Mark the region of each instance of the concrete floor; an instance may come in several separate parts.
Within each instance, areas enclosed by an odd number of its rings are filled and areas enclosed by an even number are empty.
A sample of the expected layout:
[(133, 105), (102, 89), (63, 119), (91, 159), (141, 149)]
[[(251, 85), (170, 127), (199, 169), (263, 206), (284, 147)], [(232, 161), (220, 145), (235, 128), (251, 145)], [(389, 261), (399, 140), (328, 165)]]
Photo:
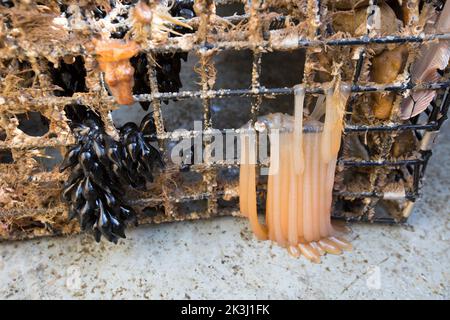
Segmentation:
[(62, 298), (90, 299), (97, 298), (129, 299), (194, 299), (198, 298), (237, 299), (379, 299), (383, 298), (394, 299), (450, 299), (450, 221), (449, 216), (450, 126), (441, 133), (439, 144), (429, 166), (421, 200), (417, 204), (408, 226), (389, 226), (354, 224), (348, 238), (352, 240), (356, 250), (341, 256), (325, 256), (321, 265), (312, 264), (304, 259), (293, 259), (283, 250), (266, 242), (259, 242), (254, 239), (245, 220), (230, 217), (204, 221), (148, 226), (128, 231), (129, 238), (115, 246), (105, 242), (97, 245), (91, 237), (84, 235), (67, 238), (51, 238), (0, 244), (0, 298), (39, 299)]

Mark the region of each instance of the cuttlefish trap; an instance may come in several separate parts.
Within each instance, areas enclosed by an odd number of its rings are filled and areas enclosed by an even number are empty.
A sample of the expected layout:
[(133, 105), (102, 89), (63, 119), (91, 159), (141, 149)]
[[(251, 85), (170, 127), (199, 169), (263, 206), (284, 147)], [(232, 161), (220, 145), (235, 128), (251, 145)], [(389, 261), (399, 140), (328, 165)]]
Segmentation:
[[(329, 208), (322, 207), (316, 198), (309, 203), (335, 218), (350, 220), (397, 223), (406, 221), (419, 194), (423, 176), (436, 137), (449, 109), (449, 82), (447, 72), (450, 32), (450, 4), (440, 1), (398, 0), (280, 1), (185, 0), (173, 1), (62, 1), (0, 1), (0, 52), (0, 239), (21, 239), (47, 235), (64, 235), (79, 232), (81, 226), (114, 241), (123, 236), (125, 224), (131, 221), (154, 223), (240, 214), (239, 205), (249, 211), (267, 212), (273, 218), (281, 200), (269, 193), (286, 171), (275, 177), (261, 174), (262, 170), (269, 170), (270, 161), (256, 161), (253, 176), (239, 174), (239, 138), (226, 146), (236, 151), (233, 161), (221, 159), (211, 152), (218, 134), (252, 131), (256, 136), (272, 128), (290, 131), (280, 137), (293, 148), (282, 147), (291, 170), (298, 170), (298, 158), (292, 152), (308, 148), (314, 152), (313, 138), (319, 144), (330, 143), (329, 173), (309, 175), (306, 181), (290, 187), (279, 184), (292, 196), (318, 179), (329, 179), (316, 190), (329, 190)], [(147, 116), (120, 126), (114, 120), (115, 111), (131, 110), (130, 104), (141, 105)], [(299, 234), (285, 226), (272, 228), (276, 219), (264, 226), (264, 234), (280, 243)], [(173, 148), (182, 138), (200, 141), (200, 153), (193, 147), (182, 153), (181, 161), (172, 161)], [(242, 185), (243, 177), (254, 180), (254, 200)], [(241, 68), (240, 60), (219, 58), (231, 54), (250, 59), (249, 68)], [(341, 107), (331, 125), (327, 116), (337, 104)], [(243, 87), (235, 77), (248, 74), (249, 83)], [(225, 70), (236, 64), (238, 71), (225, 77)], [(189, 84), (180, 80), (180, 72), (191, 75)], [(256, 147), (244, 139), (247, 155)], [(331, 103), (333, 93), (346, 96)], [(191, 120), (201, 121), (200, 129), (191, 126)], [(331, 135), (328, 140), (320, 140), (321, 131)], [(281, 85), (273, 79), (292, 79)], [(246, 198), (239, 203), (240, 192), (246, 192)], [(312, 154), (305, 167), (315, 163)], [(299, 105), (301, 99), (301, 114), (294, 114)]]

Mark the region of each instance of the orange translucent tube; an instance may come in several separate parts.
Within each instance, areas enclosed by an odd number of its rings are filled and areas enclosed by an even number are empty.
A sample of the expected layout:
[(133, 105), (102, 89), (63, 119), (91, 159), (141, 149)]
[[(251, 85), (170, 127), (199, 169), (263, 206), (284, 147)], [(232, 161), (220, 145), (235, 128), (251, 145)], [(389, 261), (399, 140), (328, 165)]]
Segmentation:
[[(299, 211), (297, 199), (298, 195), (298, 184), (299, 168), (296, 168), (294, 158), (290, 156), (289, 166), (289, 170), (294, 173), (290, 177), (289, 183), (288, 202), (288, 224), (287, 229), (288, 237), (288, 243), (290, 247), (295, 246), (298, 242), (298, 213)], [(294, 145), (295, 143), (295, 137), (294, 135)], [(303, 153), (303, 150), (300, 151)], [(303, 171), (303, 168), (300, 169)]]
[(257, 214), (256, 191), (256, 143), (254, 133), (241, 135), (241, 161), (240, 176), (244, 177), (240, 182), (240, 190), (246, 197), (240, 200), (241, 210), (249, 219), (253, 231), (259, 240), (266, 240), (268, 237), (267, 227), (259, 223)]
[(304, 239), (307, 243), (318, 239), (314, 239), (312, 227), (313, 223), (313, 218), (312, 193), (313, 181), (312, 172), (311, 168), (313, 159), (312, 160), (312, 155), (314, 152), (313, 138), (312, 134), (305, 134), (304, 139), (304, 144), (305, 166), (303, 181), (303, 213), (302, 211), (303, 219), (303, 229)]
[[(282, 201), (281, 194), (281, 178), (283, 163), (282, 146), (283, 140), (283, 134), (280, 134), (280, 143), (279, 166), (277, 171), (273, 177), (273, 185), (270, 191), (273, 195), (273, 202), (272, 206), (273, 210), (271, 214), (272, 216), (272, 222), (271, 220), (272, 225), (268, 225), (268, 227), (274, 229), (275, 241), (282, 246), (284, 245), (283, 240), (281, 224)], [(267, 192), (269, 193), (269, 189)]]
[[(304, 89), (296, 86), (295, 117), (278, 113), (261, 118), (271, 133), (281, 130), (276, 141), (271, 135), (270, 163), (266, 202), (266, 221), (265, 225), (258, 222), (256, 208), (256, 164), (249, 164), (249, 155), (256, 158), (256, 140), (241, 138), (242, 144), (241, 149), (240, 198), (241, 212), (249, 218), (251, 227), (258, 239), (269, 239), (288, 249), (289, 253), (295, 257), (302, 256), (315, 263), (320, 262), (320, 256), (326, 253), (341, 254), (343, 250), (351, 250), (351, 244), (345, 240), (336, 236), (331, 224), (330, 214), (336, 161), (343, 125), (344, 107), (350, 92), (337, 85), (334, 90), (327, 90), (324, 125), (315, 118), (304, 121), (297, 118), (303, 118), (303, 109)], [(313, 114), (319, 114), (324, 111), (320, 111)], [(315, 107), (324, 108), (320, 105)]]
[(249, 155), (248, 154), (248, 149), (246, 145), (246, 138), (245, 134), (241, 134), (240, 145), (241, 158), (240, 165), (240, 180), (239, 189), (240, 199), (239, 197), (240, 205), (240, 211), (244, 216), (248, 217), (248, 207), (247, 205), (249, 197), (248, 192), (248, 180), (249, 172), (248, 159)]

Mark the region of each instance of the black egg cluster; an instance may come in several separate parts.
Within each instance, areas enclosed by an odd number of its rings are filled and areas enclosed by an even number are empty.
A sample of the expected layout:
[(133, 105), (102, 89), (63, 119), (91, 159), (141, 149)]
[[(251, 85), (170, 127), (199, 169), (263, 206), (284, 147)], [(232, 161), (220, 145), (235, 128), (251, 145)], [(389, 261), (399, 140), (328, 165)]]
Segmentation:
[[(182, 85), (179, 74), (181, 69), (181, 59), (187, 61), (187, 52), (176, 52), (178, 53), (159, 54), (157, 57), (157, 63), (159, 67), (157, 67), (157, 78), (160, 92), (178, 92)], [(193, 7), (194, 1), (179, 0), (175, 0), (170, 10), (170, 14), (175, 17), (181, 17), (185, 19), (191, 19), (196, 16)], [(174, 30), (182, 34), (195, 32), (193, 31), (181, 26), (173, 26)]]
[[(178, 92), (182, 85), (180, 78), (181, 64), (181, 59), (187, 62), (187, 53), (165, 53), (156, 55), (156, 77), (158, 85), (158, 90), (161, 92)], [(148, 72), (147, 68), (148, 62), (147, 58), (145, 54), (139, 54), (132, 58), (131, 62), (135, 69), (133, 93), (136, 94), (145, 94), (151, 92), (151, 90), (148, 78)], [(143, 109), (147, 111), (151, 102), (145, 101), (140, 102)], [(164, 99), (165, 104), (169, 102)]]
[(114, 170), (118, 169), (118, 174), (122, 173), (121, 178), (123, 183), (127, 183), (133, 187), (139, 189), (145, 187), (146, 182), (153, 182), (153, 174), (152, 176), (153, 166), (156, 164), (161, 167), (165, 166), (158, 150), (149, 143), (155, 140), (156, 128), (151, 113), (143, 118), (139, 127), (134, 123), (127, 123), (120, 129), (121, 141), (123, 148), (121, 159), (122, 167), (115, 163)]
[(185, 52), (182, 53), (178, 52), (176, 53), (158, 54), (157, 59), (156, 74), (158, 85), (158, 90), (161, 92), (178, 92), (182, 85), (180, 78), (181, 64), (181, 58), (185, 61), (187, 60), (187, 53)]
[[(185, 19), (191, 19), (195, 17), (195, 12), (193, 8), (194, 2), (195, 1), (187, 0), (175, 0), (173, 4), (171, 5), (170, 14), (175, 17), (181, 17)], [(180, 26), (175, 26), (175, 31), (182, 33), (188, 33), (195, 32), (191, 30)]]
[(160, 153), (150, 143), (155, 130), (151, 114), (146, 116), (139, 127), (134, 124), (127, 123), (120, 129), (121, 135), (120, 141), (116, 141), (106, 134), (100, 120), (89, 114), (81, 123), (73, 124), (73, 131), (78, 143), (70, 149), (60, 167), (61, 172), (67, 169), (72, 170), (68, 180), (64, 183), (62, 195), (63, 200), (69, 203), (69, 220), (78, 217), (82, 231), (92, 230), (96, 241), (100, 241), (102, 235), (115, 244), (119, 238), (125, 238), (125, 228), (128, 222), (136, 221), (134, 210), (124, 204), (122, 197), (127, 186), (138, 188), (144, 188), (147, 181), (153, 181), (152, 171), (154, 164), (163, 165)]
[[(173, 53), (161, 53), (156, 56), (156, 66), (155, 66), (158, 85), (158, 90), (161, 92), (178, 92), (182, 85), (180, 78), (181, 64), (181, 60), (186, 61), (188, 56), (187, 52), (177, 52)], [(135, 84), (133, 90), (134, 94), (143, 94), (151, 92), (148, 80), (147, 63), (148, 62), (145, 54), (140, 54), (130, 60), (135, 69)], [(196, 16), (193, 9), (193, 1), (185, 0), (175, 0), (170, 10), (170, 14), (175, 17), (182, 17), (188, 20)], [(181, 26), (173, 26), (174, 30), (180, 33), (191, 33), (193, 31)], [(148, 110), (150, 103), (148, 102), (140, 102), (144, 110)], [(164, 103), (169, 103), (165, 99)]]

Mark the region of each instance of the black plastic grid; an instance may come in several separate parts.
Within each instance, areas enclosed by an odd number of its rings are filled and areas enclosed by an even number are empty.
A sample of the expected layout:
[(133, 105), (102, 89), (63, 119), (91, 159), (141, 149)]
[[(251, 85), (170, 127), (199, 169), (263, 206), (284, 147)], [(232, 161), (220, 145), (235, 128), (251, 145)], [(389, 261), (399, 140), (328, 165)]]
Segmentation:
[[(204, 41), (191, 47), (190, 51), (204, 52), (211, 49), (226, 50), (245, 50), (249, 49), (253, 50), (252, 78), (251, 89), (230, 89), (212, 90), (205, 84), (207, 79), (202, 79), (203, 85), (202, 90), (196, 91), (168, 92), (160, 93), (155, 91), (147, 95), (137, 95), (135, 100), (147, 102), (149, 98), (156, 99), (172, 99), (177, 100), (199, 98), (203, 100), (204, 108), (204, 125), (206, 130), (211, 127), (210, 116), (210, 98), (240, 97), (251, 97), (251, 122), (255, 122), (259, 114), (260, 105), (266, 96), (293, 95), (294, 89), (289, 87), (275, 88), (267, 88), (261, 85), (259, 81), (261, 70), (261, 53), (267, 50), (281, 50), (286, 48), (273, 48), (268, 41), (269, 34), (260, 30), (261, 36), (257, 45), (245, 42), (208, 43)], [(446, 117), (450, 102), (448, 98), (448, 89), (450, 81), (416, 84), (409, 81), (401, 83), (378, 85), (359, 85), (358, 80), (366, 54), (362, 49), (354, 74), (354, 79), (351, 89), (352, 93), (363, 93), (385, 91), (391, 91), (401, 93), (410, 89), (445, 90), (445, 97), (439, 106), (432, 104), (427, 112), (432, 115), (427, 123), (418, 124), (416, 119), (412, 119), (411, 123), (396, 123), (390, 120), (388, 124), (378, 125), (360, 125), (346, 124), (344, 133), (357, 132), (390, 132), (407, 130), (414, 131), (420, 141), (425, 133), (438, 131)], [(355, 38), (325, 40), (299, 39), (295, 48), (290, 45), (289, 49), (309, 48), (319, 46), (363, 46), (371, 44), (389, 44), (420, 43), (431, 41), (450, 39), (450, 34), (422, 34), (411, 36), (394, 36), (374, 37), (366, 36)], [(420, 185), (428, 161), (431, 155), (431, 150), (422, 150), (418, 158), (402, 160), (352, 160), (340, 158), (338, 164), (345, 167), (406, 167), (413, 177), (413, 189), (405, 192), (404, 199), (414, 202), (419, 195)], [(337, 191), (333, 194), (338, 197), (359, 198), (372, 198), (381, 199), (385, 196), (382, 190), (375, 190), (371, 192), (355, 192)], [(225, 17), (233, 22), (258, 20), (258, 11), (262, 2), (247, 0), (250, 13), (243, 16)], [(207, 199), (209, 203), (217, 203), (217, 198), (224, 193), (213, 189), (208, 192), (176, 199), (176, 201), (192, 201), (202, 199)], [(321, 6), (320, 1), (308, 1), (314, 10), (308, 11), (316, 21), (320, 21)], [(323, 89), (319, 86), (306, 86), (305, 91), (307, 95), (323, 93)], [(152, 52), (183, 49), (176, 46), (167, 45), (163, 48), (147, 48)], [(171, 132), (157, 135), (160, 140), (171, 139)], [(273, 22), (274, 28), (283, 24), (283, 17)], [(226, 165), (218, 163), (213, 164), (209, 163), (209, 170)], [(394, 222), (394, 219), (374, 219), (380, 222)], [(349, 100), (347, 110), (350, 115), (353, 99)], [(186, 134), (191, 137), (201, 134), (192, 131)], [(311, 35), (320, 36), (318, 27)], [(375, 6), (378, 1), (371, 1), (370, 5)], [(202, 170), (201, 165), (192, 170)], [(343, 217), (338, 212), (335, 217)], [(364, 220), (368, 217), (356, 217)], [(418, 131), (425, 131), (421, 135)], [(208, 135), (207, 130), (203, 135)]]

